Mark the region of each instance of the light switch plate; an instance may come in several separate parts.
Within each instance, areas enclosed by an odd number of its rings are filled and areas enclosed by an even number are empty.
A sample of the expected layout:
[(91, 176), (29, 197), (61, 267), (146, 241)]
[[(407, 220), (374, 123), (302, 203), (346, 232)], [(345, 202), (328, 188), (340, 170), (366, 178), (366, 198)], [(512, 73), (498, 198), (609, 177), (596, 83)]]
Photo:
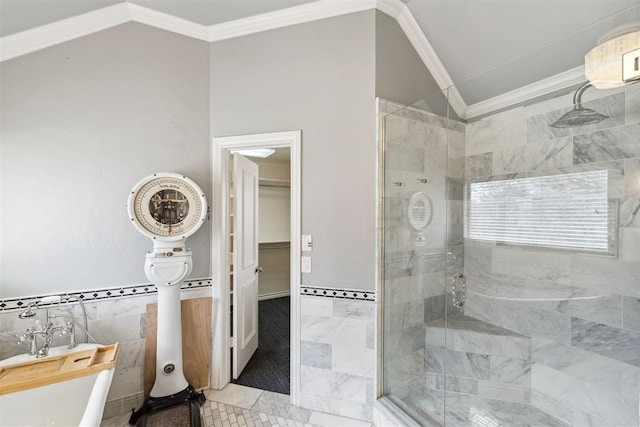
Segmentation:
[(640, 49), (637, 49), (623, 54), (623, 68), (622, 79), (625, 83), (630, 82), (636, 80), (640, 80)]
[(302, 251), (308, 252), (312, 251), (313, 242), (312, 241), (312, 236), (310, 235), (302, 235), (301, 250)]
[(301, 259), (301, 273), (311, 273), (311, 257), (307, 256), (302, 256)]

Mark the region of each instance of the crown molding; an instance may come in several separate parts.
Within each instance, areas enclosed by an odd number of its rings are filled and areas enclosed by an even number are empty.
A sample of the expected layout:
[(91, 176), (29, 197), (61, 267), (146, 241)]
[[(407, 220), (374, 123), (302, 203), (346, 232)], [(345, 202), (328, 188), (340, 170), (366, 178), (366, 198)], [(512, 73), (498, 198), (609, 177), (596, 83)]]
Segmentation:
[(407, 7), (405, 3), (399, 0), (377, 0), (375, 5), (376, 9), (392, 17), (397, 20), (397, 17), (400, 16), (404, 9)]
[(214, 25), (208, 27), (208, 41), (213, 42), (289, 26), (313, 21), (372, 9), (376, 8), (376, 0), (322, 0), (288, 8)]
[(497, 96), (468, 106), (464, 112), (464, 119), (470, 119), (497, 111), (542, 96), (585, 82), (584, 66), (580, 66), (569, 70)]
[(467, 106), (451, 78), (405, 3), (399, 0), (321, 0), (310, 3), (214, 25), (207, 26), (128, 2), (121, 3), (11, 35), (0, 37), (0, 62), (7, 60), (132, 21), (208, 42), (213, 42), (308, 22), (373, 9), (377, 9), (395, 19), (442, 91), (448, 95), (450, 105), (460, 118), (470, 119), (575, 85), (585, 80), (583, 67), (579, 67), (481, 102)]
[(208, 29), (206, 26), (181, 18), (131, 3), (125, 3), (128, 7), (130, 20), (189, 37), (205, 41), (210, 41), (208, 38)]
[(463, 116), (467, 106), (441, 61), (410, 11), (407, 5), (399, 0), (379, 0), (378, 5), (379, 9), (396, 19), (401, 28), (438, 85), (442, 91), (446, 93), (450, 105), (459, 117)]
[(121, 3), (97, 10), (17, 33), (6, 36), (0, 38), (0, 62), (7, 60), (87, 35), (130, 21), (131, 17), (127, 3)]

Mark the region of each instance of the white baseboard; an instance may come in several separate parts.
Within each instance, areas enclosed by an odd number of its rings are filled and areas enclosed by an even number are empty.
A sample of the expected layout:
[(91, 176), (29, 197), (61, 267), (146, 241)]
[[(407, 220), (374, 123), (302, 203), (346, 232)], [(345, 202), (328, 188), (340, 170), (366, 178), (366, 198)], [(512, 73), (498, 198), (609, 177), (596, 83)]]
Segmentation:
[(258, 298), (259, 301), (278, 298), (283, 297), (290, 296), (291, 294), (290, 290), (285, 290), (287, 291), (276, 292), (259, 295)]

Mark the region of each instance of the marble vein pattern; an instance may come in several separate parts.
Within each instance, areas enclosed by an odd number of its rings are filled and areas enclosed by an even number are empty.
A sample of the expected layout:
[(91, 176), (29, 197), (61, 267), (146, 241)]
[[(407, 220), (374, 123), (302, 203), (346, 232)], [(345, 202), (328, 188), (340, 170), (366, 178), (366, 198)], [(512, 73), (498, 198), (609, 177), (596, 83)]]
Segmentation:
[(489, 356), (485, 355), (465, 352), (457, 352), (444, 348), (434, 347), (426, 345), (426, 371), (431, 372), (455, 376), (482, 379), (489, 379), (490, 375)]
[(640, 122), (640, 85), (634, 84), (625, 88), (625, 99), (626, 123), (628, 124), (636, 122)]
[(331, 368), (332, 352), (332, 347), (330, 344), (307, 341), (301, 341), (301, 364), (305, 366), (310, 366), (320, 368), (329, 369)]
[(465, 136), (465, 155), (470, 156), (484, 153), (497, 151), (514, 146), (521, 145), (526, 142), (527, 128), (524, 120), (520, 120), (520, 111), (509, 111), (500, 114), (467, 124)]
[(640, 298), (624, 297), (623, 300), (623, 328), (635, 331), (640, 333)]
[(528, 143), (536, 143), (544, 140), (553, 139), (596, 131), (624, 125), (625, 121), (625, 97), (623, 92), (613, 95), (582, 103), (583, 107), (593, 109), (604, 115), (608, 116), (608, 118), (598, 123), (579, 127), (567, 128), (554, 128), (549, 125), (556, 121), (564, 114), (573, 108), (568, 102), (565, 108), (526, 118), (527, 138)]
[(571, 317), (565, 314), (544, 310), (531, 305), (524, 301), (499, 300), (481, 295), (468, 292), (465, 314), (492, 323), (530, 337), (537, 336), (551, 337), (561, 343), (570, 343)]
[(443, 397), (446, 401), (444, 419), (447, 425), (470, 427), (475, 426), (514, 426), (547, 427), (565, 427), (572, 424), (563, 422), (537, 408), (522, 402), (515, 402), (488, 398), (477, 395), (449, 392)]
[(573, 149), (571, 137), (565, 137), (533, 144), (529, 144), (517, 147), (497, 151), (493, 153), (493, 162), (492, 167), (493, 175), (502, 175), (506, 174), (540, 170), (547, 170), (571, 166), (573, 163)]
[(263, 391), (251, 408), (253, 410), (266, 413), (287, 419), (291, 419), (295, 421), (305, 422), (309, 420), (312, 410), (294, 406), (290, 404), (290, 397), (286, 395), (267, 391)]
[(620, 426), (633, 426), (638, 420), (638, 400), (628, 400), (619, 394), (608, 392), (608, 390), (596, 385), (581, 380), (553, 369), (545, 365), (535, 363), (532, 368), (532, 389), (565, 403), (578, 410), (590, 414), (595, 414), (609, 423)]
[(461, 122), (454, 120), (435, 114), (429, 112), (430, 108), (429, 105), (423, 105), (415, 104), (411, 106), (407, 106), (383, 99), (378, 100), (380, 112), (385, 113), (385, 120), (388, 120), (391, 116), (417, 121), (447, 129), (459, 133), (464, 133), (465, 129), (465, 124)]
[(582, 348), (607, 357), (624, 362), (633, 366), (640, 367), (640, 333), (620, 329), (576, 318), (572, 318), (572, 334), (571, 345)]
[(442, 390), (451, 391), (460, 393), (473, 394), (478, 394), (478, 381), (473, 379), (463, 378), (452, 376), (436, 375), (436, 381), (435, 388)]
[(464, 176), (470, 178), (479, 177), (492, 175), (493, 153), (484, 153), (466, 157), (464, 160)]
[(530, 403), (532, 406), (538, 408), (568, 425), (573, 425), (574, 415), (574, 409), (569, 405), (559, 401), (536, 390), (531, 390)]
[(547, 366), (582, 381), (608, 389), (612, 392), (619, 393), (626, 380), (636, 378), (640, 369), (625, 363), (575, 346), (561, 345), (552, 340), (543, 338), (534, 338), (533, 343), (533, 350), (532, 359), (535, 363)]
[(640, 228), (640, 192), (637, 196), (627, 197), (623, 198), (620, 202), (619, 211), (619, 226), (622, 227), (636, 228)]
[(394, 144), (388, 143), (385, 160), (386, 164), (389, 169), (398, 169), (413, 172), (423, 172), (424, 170), (425, 149), (408, 145)]
[(530, 393), (528, 387), (525, 387), (512, 384), (504, 384), (481, 380), (478, 383), (478, 396), (488, 399), (497, 400), (504, 402), (515, 402), (528, 403), (530, 400)]
[(640, 123), (615, 128), (598, 131), (589, 134), (575, 135), (573, 144), (574, 148), (573, 157), (574, 164), (603, 162), (607, 161), (640, 157), (640, 144), (638, 141), (638, 135), (640, 132)]
[(390, 361), (409, 354), (422, 349), (423, 351), (425, 344), (425, 329), (424, 325), (419, 325), (414, 327), (403, 329), (398, 332), (390, 333), (385, 333), (385, 347), (384, 352), (385, 356), (385, 360)]
[(635, 228), (619, 227), (619, 247), (620, 245), (619, 254), (621, 260), (636, 263), (640, 263), (640, 228)]
[(340, 415), (370, 420), (372, 415), (372, 405), (374, 398), (373, 380), (376, 370), (375, 334), (376, 304), (372, 301), (330, 299), (301, 296), (302, 313), (301, 318), (301, 402), (307, 407)]
[(629, 196), (636, 196), (640, 195), (640, 158), (633, 158), (624, 160), (624, 176), (625, 194)]
[(424, 349), (420, 349), (420, 350), (404, 355), (386, 362), (384, 367), (386, 380), (385, 385), (385, 389), (392, 389), (406, 384), (418, 378), (422, 378), (425, 371), (425, 354)]
[(515, 384), (528, 387), (530, 386), (530, 375), (531, 367), (533, 362), (530, 358), (524, 359), (507, 357), (503, 357), (494, 355), (490, 359), (490, 380), (495, 382)]

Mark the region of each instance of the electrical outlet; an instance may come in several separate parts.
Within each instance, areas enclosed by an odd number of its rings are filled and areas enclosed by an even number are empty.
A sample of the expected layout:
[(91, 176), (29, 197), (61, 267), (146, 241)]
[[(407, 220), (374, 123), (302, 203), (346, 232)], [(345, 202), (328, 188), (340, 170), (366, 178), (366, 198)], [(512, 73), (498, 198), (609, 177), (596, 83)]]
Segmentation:
[(640, 49), (637, 49), (623, 54), (623, 68), (622, 79), (625, 83), (637, 80), (640, 80)]

